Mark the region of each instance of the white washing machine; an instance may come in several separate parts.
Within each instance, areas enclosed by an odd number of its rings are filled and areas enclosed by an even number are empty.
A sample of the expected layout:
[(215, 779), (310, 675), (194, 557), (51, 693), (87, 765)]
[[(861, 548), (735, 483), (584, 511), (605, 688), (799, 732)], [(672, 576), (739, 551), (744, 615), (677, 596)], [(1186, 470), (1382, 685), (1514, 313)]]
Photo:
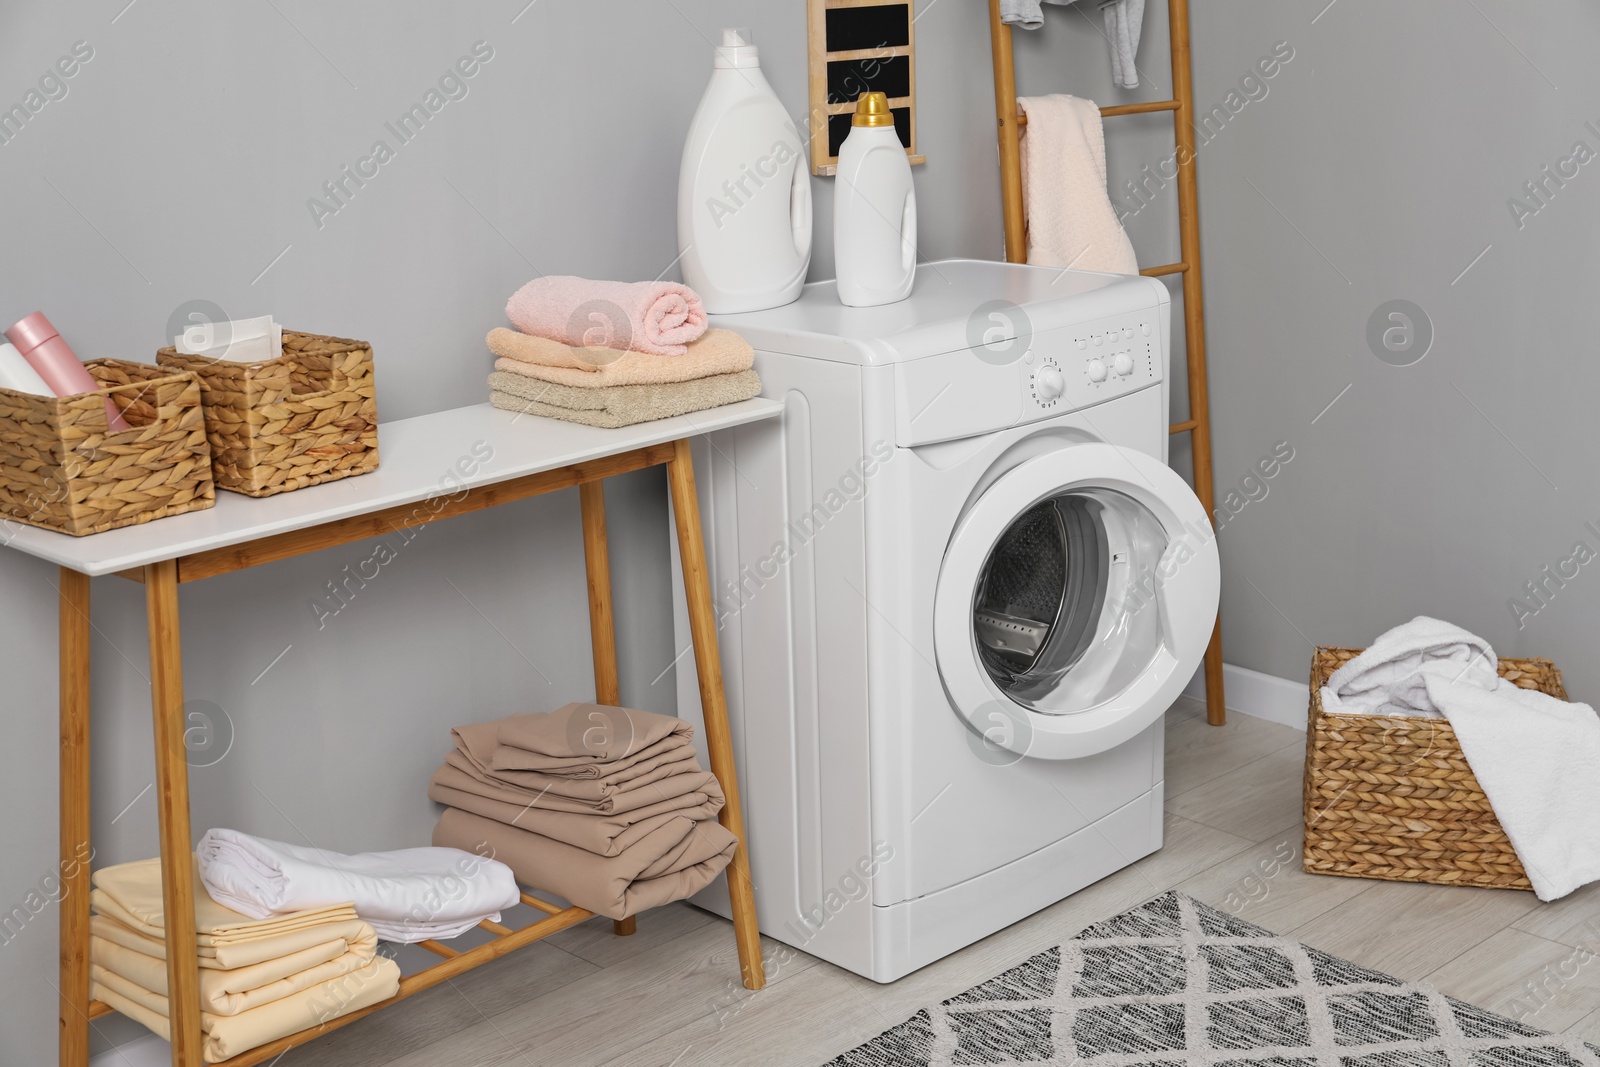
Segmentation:
[[(1000, 929), (1159, 849), (1162, 840), (1163, 716), (1199, 664), (1215, 619), (1220, 576), (1210, 523), (1195, 495), (1167, 465), (1169, 296), (1157, 280), (971, 260), (924, 263), (909, 300), (869, 309), (840, 306), (831, 281), (809, 285), (796, 303), (716, 321), (753, 342), (765, 395), (785, 402), (783, 419), (716, 433), (695, 444), (703, 513), (761, 930), (769, 936), (877, 981), (888, 982)], [(694, 671), (678, 671), (680, 715), (700, 719)], [(726, 889), (716, 884), (694, 902), (726, 915)], [(688, 646), (686, 615), (678, 602), (678, 647)]]

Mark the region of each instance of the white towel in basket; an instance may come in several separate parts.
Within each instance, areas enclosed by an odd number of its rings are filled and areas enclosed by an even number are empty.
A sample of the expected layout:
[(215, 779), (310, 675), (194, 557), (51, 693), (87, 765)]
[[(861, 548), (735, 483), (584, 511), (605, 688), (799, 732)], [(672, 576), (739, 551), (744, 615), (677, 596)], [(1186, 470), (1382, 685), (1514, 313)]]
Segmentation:
[(1371, 646), (1333, 673), (1321, 692), (1324, 713), (1444, 717), (1450, 724), (1472, 769), (1541, 900), (1555, 900), (1600, 876), (1600, 765), (1600, 719), (1588, 704), (1563, 701), (1533, 690), (1525, 690), (1498, 676), (1496, 653), (1483, 638), (1439, 620), (1420, 616), (1379, 636)]

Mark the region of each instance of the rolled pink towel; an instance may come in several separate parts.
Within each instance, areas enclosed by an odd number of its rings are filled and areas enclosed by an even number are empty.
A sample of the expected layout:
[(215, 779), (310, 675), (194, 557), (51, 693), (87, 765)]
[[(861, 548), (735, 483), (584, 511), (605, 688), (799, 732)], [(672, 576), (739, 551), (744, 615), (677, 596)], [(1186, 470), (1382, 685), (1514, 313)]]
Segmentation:
[(664, 281), (629, 283), (586, 279), (574, 276), (545, 276), (529, 282), (510, 297), (506, 308), (507, 316), (519, 331), (577, 347), (604, 347), (662, 355), (683, 355), (688, 343), (700, 337), (708, 327), (700, 296), (682, 283)]

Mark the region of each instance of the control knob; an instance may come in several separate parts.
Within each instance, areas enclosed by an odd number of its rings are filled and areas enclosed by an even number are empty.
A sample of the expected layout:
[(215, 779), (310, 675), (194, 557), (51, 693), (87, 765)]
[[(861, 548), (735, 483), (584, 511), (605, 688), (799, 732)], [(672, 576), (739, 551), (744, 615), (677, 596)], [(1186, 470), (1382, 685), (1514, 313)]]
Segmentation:
[(1123, 352), (1116, 355), (1114, 361), (1113, 366), (1117, 375), (1125, 377), (1132, 374), (1134, 367), (1134, 362), (1130, 353)]
[(1107, 376), (1107, 366), (1101, 359), (1095, 358), (1089, 360), (1087, 364), (1087, 373), (1091, 382), (1102, 382), (1106, 380)]
[(1036, 379), (1036, 386), (1040, 400), (1053, 400), (1059, 397), (1064, 390), (1064, 380), (1058, 368), (1052, 365), (1046, 365), (1039, 370)]

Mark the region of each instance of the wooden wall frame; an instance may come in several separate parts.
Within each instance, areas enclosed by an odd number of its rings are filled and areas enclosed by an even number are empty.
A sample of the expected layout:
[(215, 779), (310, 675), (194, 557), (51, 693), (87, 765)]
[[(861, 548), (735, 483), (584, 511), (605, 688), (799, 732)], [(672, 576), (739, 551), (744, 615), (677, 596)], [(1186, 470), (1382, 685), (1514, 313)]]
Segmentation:
[[(891, 64), (905, 70), (905, 91), (889, 95), (890, 108), (907, 116), (907, 129), (902, 134), (910, 164), (922, 164), (926, 158), (918, 153), (916, 129), (916, 90), (913, 0), (807, 0), (809, 55), (809, 127), (811, 172), (817, 176), (831, 176), (836, 173), (837, 153), (831, 144), (830, 121), (836, 116), (852, 114), (860, 92), (878, 90), (883, 68)], [(840, 42), (856, 46), (828, 50), (828, 11), (871, 8), (904, 9), (905, 21), (904, 41), (882, 39), (862, 45), (861, 40)], [(830, 90), (830, 64), (843, 69), (844, 86)], [(849, 70), (847, 64), (864, 64), (874, 69), (867, 74)]]

